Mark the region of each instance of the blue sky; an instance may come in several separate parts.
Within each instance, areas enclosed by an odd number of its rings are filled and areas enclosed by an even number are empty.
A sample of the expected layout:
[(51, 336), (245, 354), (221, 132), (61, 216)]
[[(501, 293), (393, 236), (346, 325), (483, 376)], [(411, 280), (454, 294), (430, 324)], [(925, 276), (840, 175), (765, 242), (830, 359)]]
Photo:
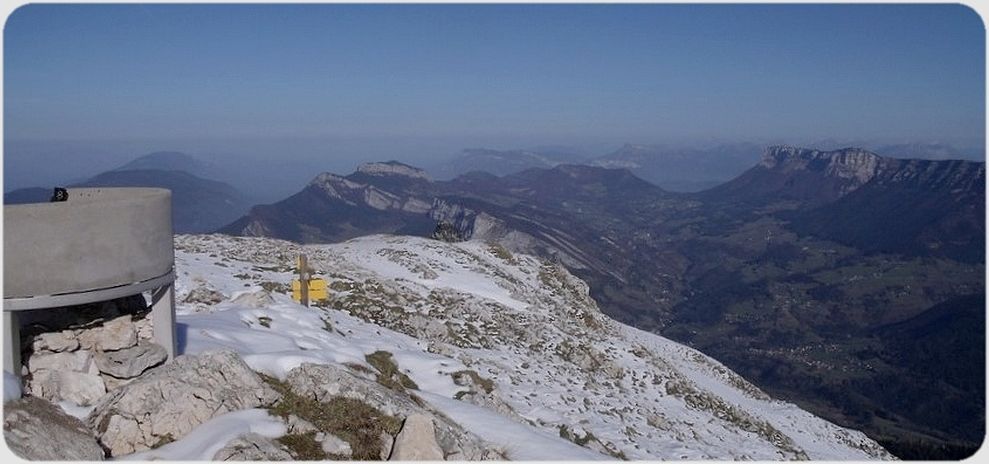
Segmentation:
[(419, 136), (533, 137), (564, 144), (569, 137), (598, 136), (635, 142), (673, 137), (801, 137), (982, 140), (985, 126), (984, 27), (978, 15), (959, 5), (343, 5), (32, 5), (21, 7), (9, 17), (4, 32), (4, 126), (7, 139), (168, 139), (224, 137)]

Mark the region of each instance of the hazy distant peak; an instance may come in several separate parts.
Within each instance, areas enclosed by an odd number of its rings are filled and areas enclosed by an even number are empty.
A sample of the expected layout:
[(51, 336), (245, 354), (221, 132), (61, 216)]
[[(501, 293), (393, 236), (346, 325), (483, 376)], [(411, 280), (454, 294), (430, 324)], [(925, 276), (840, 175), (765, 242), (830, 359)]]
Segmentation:
[(162, 170), (180, 170), (190, 172), (196, 172), (201, 168), (205, 167), (205, 163), (186, 153), (174, 151), (157, 151), (138, 157), (115, 170), (161, 169)]
[(361, 164), (356, 171), (366, 175), (375, 176), (399, 176), (425, 180), (429, 180), (428, 174), (421, 169), (396, 161), (388, 161), (384, 162), (374, 162)]
[(640, 144), (625, 143), (618, 151), (643, 151), (650, 150), (654, 148), (648, 145)]
[(164, 151), (157, 151), (147, 154), (141, 158), (154, 159), (171, 159), (175, 160), (192, 161), (196, 159), (193, 156), (183, 152), (175, 151)]
[(656, 154), (660, 149), (660, 147), (651, 145), (626, 143), (623, 146), (606, 157), (612, 160), (629, 160), (636, 159), (641, 160), (641, 156), (647, 156)]
[(591, 162), (592, 165), (608, 168), (617, 168), (636, 169), (642, 167), (645, 160), (658, 152), (655, 148), (648, 145), (625, 143), (622, 147), (610, 154), (599, 158)]
[(552, 168), (554, 170), (565, 173), (572, 176), (583, 175), (598, 175), (616, 171), (621, 171), (628, 172), (628, 169), (603, 167), (597, 166), (593, 166), (574, 164), (560, 164)]
[(469, 148), (463, 150), (460, 158), (476, 163), (490, 162), (495, 163), (504, 163), (524, 165), (528, 165), (531, 167), (551, 167), (568, 160), (567, 156), (556, 153), (545, 153), (529, 150), (499, 150), (484, 148)]
[(585, 165), (581, 164), (560, 164), (550, 168), (535, 168), (522, 172), (517, 175), (531, 180), (538, 178), (540, 182), (552, 182), (556, 180), (569, 179), (564, 182), (576, 182), (572, 185), (591, 183), (600, 183), (616, 186), (620, 184), (630, 185), (634, 183), (649, 184), (640, 179), (627, 169)]
[(199, 178), (229, 182), (230, 176), (229, 166), (221, 166), (209, 161), (205, 161), (199, 157), (182, 152), (174, 151), (157, 151), (140, 156), (121, 166), (112, 171), (136, 171), (145, 170), (168, 171), (179, 171), (191, 174)]
[(463, 155), (473, 155), (500, 156), (506, 154), (534, 155), (538, 154), (529, 150), (498, 150), (486, 148), (467, 148), (463, 150)]

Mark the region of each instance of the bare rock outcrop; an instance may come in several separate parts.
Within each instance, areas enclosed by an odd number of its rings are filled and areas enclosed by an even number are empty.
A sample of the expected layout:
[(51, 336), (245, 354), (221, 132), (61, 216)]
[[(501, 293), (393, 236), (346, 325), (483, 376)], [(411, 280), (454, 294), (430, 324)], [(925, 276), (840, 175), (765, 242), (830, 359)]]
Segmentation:
[(292, 455), (274, 443), (269, 439), (261, 435), (253, 433), (249, 433), (233, 439), (223, 448), (216, 453), (212, 459), (215, 461), (289, 461), (293, 460)]
[(104, 459), (104, 452), (94, 436), (82, 421), (67, 414), (58, 407), (40, 398), (30, 396), (4, 404), (4, 437), (9, 448), (18, 456), (24, 459), (35, 461), (69, 460), (74, 461), (100, 461)]
[(413, 414), (406, 418), (393, 446), (389, 460), (396, 461), (436, 461), (444, 459), (444, 453), (437, 442), (432, 417), (422, 414)]
[[(403, 420), (416, 414), (429, 418), (434, 428), (435, 440), (442, 452), (439, 458), (454, 455), (463, 460), (500, 459), (498, 451), (490, 447), (478, 437), (440, 413), (432, 409), (423, 401), (414, 399), (413, 394), (394, 390), (354, 374), (346, 368), (338, 365), (320, 365), (307, 363), (289, 371), (286, 381), (294, 393), (323, 402), (328, 401), (334, 397), (344, 397), (359, 400), (387, 415)], [(386, 459), (392, 452), (394, 436), (383, 437), (382, 459)]]
[(224, 294), (204, 283), (198, 286), (189, 292), (183, 300), (186, 303), (190, 303), (205, 307), (211, 306), (221, 302), (227, 297)]
[(261, 289), (260, 291), (245, 293), (239, 295), (231, 300), (231, 302), (237, 305), (255, 308), (263, 308), (275, 303), (275, 301), (270, 292)]
[(132, 382), (104, 396), (86, 419), (87, 425), (96, 431), (99, 441), (113, 457), (149, 449), (163, 441), (179, 439), (197, 426), (212, 418), (228, 412), (272, 405), (278, 398), (278, 394), (273, 390), (234, 353), (227, 351), (213, 351), (194, 356), (188, 355), (177, 357), (174, 362), (153, 369)]

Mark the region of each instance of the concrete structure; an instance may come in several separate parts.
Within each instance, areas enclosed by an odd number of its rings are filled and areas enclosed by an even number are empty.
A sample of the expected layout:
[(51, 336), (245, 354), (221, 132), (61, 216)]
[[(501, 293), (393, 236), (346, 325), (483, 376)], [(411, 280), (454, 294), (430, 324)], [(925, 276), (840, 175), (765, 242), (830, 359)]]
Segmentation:
[(20, 375), (20, 349), (18, 312), (99, 302), (150, 291), (152, 298), (152, 318), (155, 342), (163, 346), (171, 359), (176, 353), (174, 314), (174, 253), (170, 190), (154, 188), (69, 188), (68, 200), (63, 202), (4, 205), (3, 263), (4, 371)]

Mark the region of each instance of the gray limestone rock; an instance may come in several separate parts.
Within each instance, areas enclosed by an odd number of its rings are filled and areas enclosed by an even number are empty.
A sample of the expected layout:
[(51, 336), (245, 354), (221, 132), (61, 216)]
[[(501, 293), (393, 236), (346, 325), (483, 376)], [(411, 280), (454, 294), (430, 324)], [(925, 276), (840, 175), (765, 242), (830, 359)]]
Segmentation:
[(73, 351), (79, 348), (79, 342), (75, 337), (73, 331), (69, 330), (54, 332), (45, 332), (34, 336), (31, 342), (31, 349), (34, 353), (49, 352), (58, 352)]
[(381, 432), (381, 436), (380, 440), (381, 446), (379, 454), (380, 459), (384, 461), (388, 459), (391, 454), (394, 443), (394, 437), (385, 432)]
[(99, 440), (113, 457), (148, 449), (163, 439), (180, 439), (197, 426), (210, 419), (225, 413), (250, 408), (270, 406), (278, 399), (278, 394), (273, 390), (234, 353), (227, 351), (212, 351), (195, 356), (189, 355), (179, 356), (173, 362), (153, 369), (132, 382), (104, 396), (86, 419), (87, 425), (96, 431)]
[(54, 379), (55, 377), (58, 393), (58, 397), (63, 400), (67, 400), (81, 406), (87, 406), (95, 403), (106, 393), (107, 389), (105, 384), (100, 376), (86, 373), (68, 371), (66, 372), (55, 372)]
[(72, 352), (65, 352), (46, 354), (33, 354), (27, 360), (28, 370), (32, 375), (42, 370), (61, 371), (71, 371), (84, 372), (88, 371), (91, 363), (91, 356), (90, 352), (83, 350)]
[(78, 340), (81, 347), (85, 349), (97, 351), (108, 351), (119, 350), (137, 345), (137, 326), (133, 321), (131, 315), (124, 315), (105, 322), (103, 325), (82, 331), (78, 336)]
[(78, 405), (84, 406), (92, 404), (101, 398), (106, 392), (106, 385), (101, 378), (90, 353), (86, 349), (73, 352), (65, 352), (45, 354), (33, 354), (28, 360), (28, 369), (31, 375), (26, 387), (28, 393), (53, 402), (68, 400)]
[(242, 294), (231, 300), (232, 303), (253, 308), (262, 308), (274, 303), (274, 300), (269, 291), (261, 290), (256, 292)]
[(319, 401), (325, 401), (334, 396), (340, 396), (362, 401), (387, 415), (404, 417), (420, 408), (406, 395), (400, 394), (377, 383), (357, 376), (341, 365), (319, 365), (307, 363), (290, 371), (286, 380), (292, 390), (301, 395), (314, 398)]
[(285, 450), (278, 446), (269, 439), (258, 434), (253, 433), (249, 433), (232, 440), (212, 457), (214, 461), (289, 461), (293, 460), (292, 456)]
[(189, 292), (186, 296), (183, 301), (187, 303), (198, 303), (206, 305), (213, 305), (222, 301), (226, 298), (224, 294), (206, 285), (200, 285)]
[(4, 404), (4, 436), (7, 446), (18, 456), (24, 459), (35, 461), (67, 460), (76, 461), (100, 461), (104, 459), (104, 452), (90, 430), (79, 420), (65, 413), (58, 407), (40, 398), (34, 397), (27, 397)]
[[(286, 381), (296, 394), (322, 401), (327, 401), (334, 397), (340, 396), (359, 400), (387, 415), (403, 419), (415, 414), (421, 414), (431, 417), (435, 428), (436, 440), (444, 455), (459, 453), (466, 460), (473, 460), (496, 457), (498, 452), (490, 448), (479, 438), (445, 416), (430, 409), (421, 401), (415, 401), (406, 393), (389, 389), (373, 381), (357, 376), (344, 366), (336, 365), (319, 365), (306, 363), (288, 372)], [(383, 433), (381, 458), (386, 460), (391, 453), (393, 438)]]
[(148, 369), (164, 362), (167, 358), (167, 353), (164, 348), (159, 345), (148, 342), (142, 342), (138, 345), (117, 351), (97, 352), (94, 356), (94, 360), (100, 372), (121, 379), (135, 378)]
[(413, 414), (406, 418), (393, 446), (389, 460), (398, 461), (438, 461), (444, 459), (444, 453), (437, 442), (433, 422), (430, 416), (422, 414)]

